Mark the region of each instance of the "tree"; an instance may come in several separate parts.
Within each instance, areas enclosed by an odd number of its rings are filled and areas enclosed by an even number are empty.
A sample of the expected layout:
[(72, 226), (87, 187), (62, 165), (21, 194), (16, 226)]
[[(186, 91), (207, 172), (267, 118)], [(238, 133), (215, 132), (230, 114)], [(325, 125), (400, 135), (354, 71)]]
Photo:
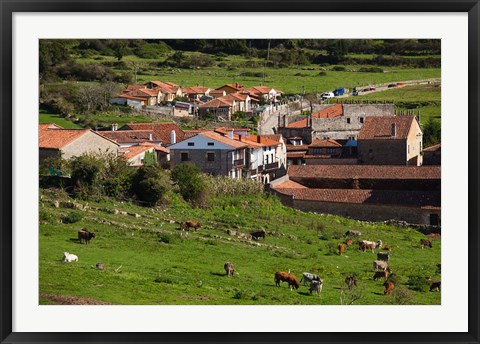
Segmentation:
[(71, 171), (71, 178), (75, 186), (80, 187), (89, 187), (93, 186), (97, 179), (102, 166), (101, 162), (96, 156), (85, 154), (80, 156), (74, 157), (68, 161), (69, 163)]
[(429, 121), (424, 125), (423, 130), (423, 145), (424, 147), (428, 147), (437, 144), (441, 142), (441, 126), (440, 121), (433, 119), (429, 119)]
[(117, 61), (121, 61), (126, 52), (126, 49), (124, 43), (120, 42), (114, 47), (113, 52), (114, 50), (114, 55), (117, 59)]
[(171, 183), (165, 171), (158, 167), (152, 165), (148, 165), (139, 168), (132, 177), (132, 181), (131, 190), (133, 194), (137, 196), (137, 198), (148, 206), (154, 206), (161, 201), (165, 201), (165, 196), (167, 192), (171, 187)]
[(196, 165), (189, 163), (185, 163), (180, 165), (176, 166), (172, 173), (171, 177), (174, 183), (177, 184), (180, 190), (180, 193), (185, 200), (193, 203), (199, 204), (203, 199), (206, 195), (206, 183), (200, 170)]

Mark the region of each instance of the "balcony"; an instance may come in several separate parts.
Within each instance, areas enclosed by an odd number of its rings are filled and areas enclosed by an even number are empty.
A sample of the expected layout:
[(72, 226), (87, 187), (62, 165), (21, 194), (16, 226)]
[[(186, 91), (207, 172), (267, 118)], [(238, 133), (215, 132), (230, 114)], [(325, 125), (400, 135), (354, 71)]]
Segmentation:
[(275, 163), (272, 163), (264, 165), (264, 169), (267, 171), (270, 171), (278, 169), (278, 162), (273, 162)]
[(238, 167), (240, 167), (244, 165), (244, 159), (242, 158), (240, 159), (238, 159), (234, 160), (233, 165), (233, 166)]

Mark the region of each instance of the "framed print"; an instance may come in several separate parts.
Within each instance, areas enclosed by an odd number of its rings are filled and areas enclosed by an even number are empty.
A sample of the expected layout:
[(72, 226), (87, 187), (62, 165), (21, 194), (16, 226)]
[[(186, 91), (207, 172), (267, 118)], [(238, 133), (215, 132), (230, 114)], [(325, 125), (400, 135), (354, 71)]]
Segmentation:
[(37, 342), (349, 342), (478, 342), (478, 172), (478, 30), (479, 1), (368, 2), (272, 2), (168, 1), (22, 2), (2, 0), (1, 75), (2, 136), (1, 172), (0, 339), (2, 343)]

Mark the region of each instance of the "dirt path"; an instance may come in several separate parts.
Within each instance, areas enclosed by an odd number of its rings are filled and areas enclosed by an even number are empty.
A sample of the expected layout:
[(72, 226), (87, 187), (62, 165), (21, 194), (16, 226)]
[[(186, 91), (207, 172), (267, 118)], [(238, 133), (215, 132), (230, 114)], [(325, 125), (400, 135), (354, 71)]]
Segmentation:
[(85, 298), (74, 296), (60, 295), (44, 294), (40, 294), (40, 297), (43, 298), (47, 299), (59, 305), (110, 305), (110, 303), (105, 302), (98, 300), (90, 298)]

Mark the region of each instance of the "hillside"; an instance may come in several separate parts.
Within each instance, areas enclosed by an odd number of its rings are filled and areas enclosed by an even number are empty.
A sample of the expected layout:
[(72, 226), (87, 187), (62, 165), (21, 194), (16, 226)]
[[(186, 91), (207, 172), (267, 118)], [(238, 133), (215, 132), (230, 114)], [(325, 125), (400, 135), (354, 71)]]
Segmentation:
[[(153, 208), (141, 207), (108, 199), (102, 202), (86, 202), (72, 199), (59, 191), (41, 190), (39, 239), (40, 245), (40, 304), (60, 303), (161, 304), (228, 304), (277, 305), (336, 304), (347, 303), (354, 297), (359, 297), (353, 304), (441, 304), (441, 293), (427, 291), (431, 282), (426, 282), (425, 277), (430, 275), (434, 281), (441, 280), (436, 267), (440, 260), (441, 241), (432, 238), (433, 249), (422, 249), (418, 241), (425, 236), (414, 229), (382, 224), (367, 223), (337, 217), (302, 212), (282, 206), (274, 196), (214, 197), (206, 209), (193, 208), (177, 196), (169, 204)], [(349, 229), (362, 231), (361, 239), (382, 241), (393, 248), (390, 265), (396, 275), (397, 285), (393, 295), (384, 295), (382, 282), (373, 280), (372, 263), (377, 254), (359, 251), (354, 237), (354, 246), (346, 248), (345, 256), (337, 255), (337, 244), (347, 239), (342, 235)], [(306, 286), (290, 291), (284, 282), (278, 289), (273, 280), (275, 272), (289, 270), (299, 278), (306, 271), (317, 274), (325, 281), (321, 296), (310, 295)], [(227, 234), (227, 230), (248, 233), (261, 228), (266, 229), (266, 239), (250, 240)], [(78, 243), (77, 233), (83, 226), (97, 234), (88, 245)], [(197, 220), (203, 225), (196, 231), (180, 231), (178, 222)], [(347, 291), (343, 282), (348, 274), (356, 275), (359, 282), (353, 293)], [(79, 262), (61, 263), (64, 250), (79, 256)], [(228, 260), (234, 264), (236, 272), (232, 278), (226, 277), (223, 266)], [(105, 270), (99, 270), (94, 267), (99, 262), (105, 263)]]

